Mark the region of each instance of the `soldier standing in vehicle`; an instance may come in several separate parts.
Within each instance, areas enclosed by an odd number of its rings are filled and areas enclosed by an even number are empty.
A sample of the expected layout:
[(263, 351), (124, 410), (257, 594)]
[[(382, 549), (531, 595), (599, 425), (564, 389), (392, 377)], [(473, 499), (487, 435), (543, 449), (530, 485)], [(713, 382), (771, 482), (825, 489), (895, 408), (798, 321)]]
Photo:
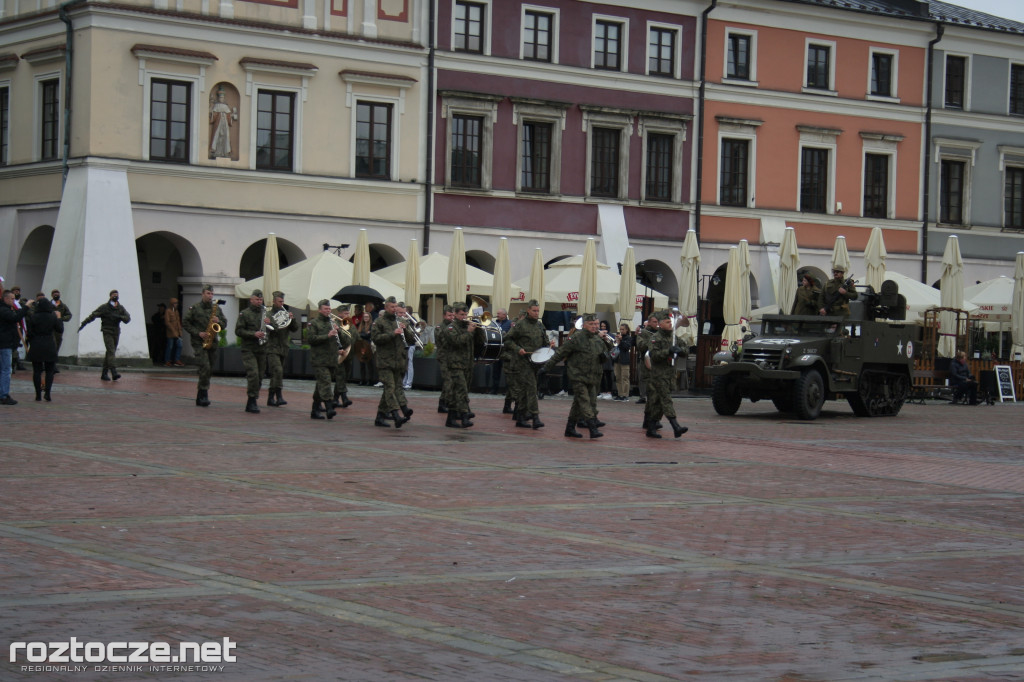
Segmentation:
[(818, 304), (818, 299), (821, 292), (816, 286), (817, 283), (814, 277), (809, 272), (805, 272), (801, 279), (801, 285), (797, 290), (794, 301), (792, 312), (793, 315), (818, 315), (820, 308)]
[(826, 315), (848, 317), (850, 313), (849, 302), (857, 298), (856, 286), (851, 279), (844, 279), (846, 270), (842, 265), (834, 265), (832, 273), (834, 278), (825, 283), (819, 295), (817, 303), (819, 315)]

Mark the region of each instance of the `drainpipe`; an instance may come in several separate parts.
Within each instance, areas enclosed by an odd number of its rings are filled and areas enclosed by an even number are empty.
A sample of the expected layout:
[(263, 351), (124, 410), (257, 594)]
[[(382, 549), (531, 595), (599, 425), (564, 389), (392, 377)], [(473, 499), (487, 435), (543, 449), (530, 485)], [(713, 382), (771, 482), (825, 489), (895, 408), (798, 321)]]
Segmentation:
[(709, 14), (717, 5), (718, 0), (712, 0), (711, 5), (704, 10), (701, 15), (701, 44), (700, 67), (700, 79), (698, 100), (697, 147), (696, 192), (694, 211), (694, 230), (699, 241), (700, 236), (703, 175), (704, 121), (706, 78), (707, 44), (707, 27)]
[(928, 43), (927, 58), (926, 109), (924, 144), (923, 195), (922, 253), (920, 282), (927, 283), (928, 279), (927, 271), (929, 221), (931, 152), (932, 130), (933, 95), (934, 47), (942, 39), (944, 32), (944, 24), (940, 22), (936, 24), (936, 37)]
[(68, 175), (71, 133), (71, 113), (73, 50), (73, 26), (67, 11), (72, 6), (86, 2), (86, 0), (71, 0), (60, 5), (59, 12), (59, 18), (66, 26), (65, 49), (65, 81), (64, 104), (64, 135), (62, 151), (62, 191)]
[(436, 0), (430, 0), (429, 5), (428, 34), (428, 67), (426, 95), (428, 99), (426, 129), (425, 192), (422, 249), (422, 255), (429, 255), (430, 239), (430, 230), (432, 211), (432, 186), (434, 155), (433, 143), (434, 137), (435, 80), (434, 76), (436, 47), (434, 38), (435, 30), (435, 24)]

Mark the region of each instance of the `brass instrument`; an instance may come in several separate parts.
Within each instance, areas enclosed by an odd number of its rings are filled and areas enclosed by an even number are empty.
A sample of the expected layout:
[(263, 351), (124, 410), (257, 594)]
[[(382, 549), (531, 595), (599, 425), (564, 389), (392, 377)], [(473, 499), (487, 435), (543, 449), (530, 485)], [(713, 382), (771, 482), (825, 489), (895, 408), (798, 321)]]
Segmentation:
[(291, 318), (289, 312), (286, 308), (284, 308), (274, 313), (271, 317), (273, 324), (271, 325), (266, 325), (268, 329), (275, 330), (285, 329), (291, 324)]
[(419, 334), (425, 331), (426, 323), (422, 321), (418, 321), (411, 315), (407, 313), (403, 313), (398, 316), (403, 330), (408, 327), (414, 338), (414, 345), (420, 349), (424, 349), (424, 344)]
[(217, 342), (219, 333), (222, 331), (222, 327), (219, 323), (219, 307), (216, 301), (213, 301), (211, 315), (206, 328), (207, 337), (203, 342), (202, 346), (204, 350), (208, 350), (214, 347)]
[(349, 331), (350, 325), (347, 320), (341, 318), (333, 313), (329, 313), (329, 318), (333, 329), (337, 332), (336, 341), (339, 347), (337, 358), (337, 364), (342, 364), (347, 357), (352, 347), (351, 341), (349, 346), (343, 348), (340, 336), (343, 333), (351, 339), (351, 334)]
[(264, 345), (267, 341), (267, 337), (266, 333), (267, 329), (267, 323), (266, 319), (267, 313), (267, 309), (265, 305), (262, 308), (260, 320), (260, 327), (259, 331), (263, 333), (263, 337), (257, 339), (258, 345)]

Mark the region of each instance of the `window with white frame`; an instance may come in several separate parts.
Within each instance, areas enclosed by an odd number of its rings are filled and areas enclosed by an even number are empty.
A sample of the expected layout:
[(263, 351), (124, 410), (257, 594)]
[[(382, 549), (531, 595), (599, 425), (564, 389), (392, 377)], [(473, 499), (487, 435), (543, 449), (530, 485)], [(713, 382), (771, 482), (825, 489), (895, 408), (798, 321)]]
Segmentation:
[(870, 68), (868, 88), (869, 97), (895, 99), (898, 95), (898, 51), (870, 48)]
[(720, 206), (753, 207), (755, 202), (756, 135), (758, 127), (764, 122), (759, 120), (717, 116), (716, 120), (718, 124), (719, 164), (718, 202)]
[(647, 115), (641, 115), (639, 122), (639, 128), (643, 143), (643, 160), (642, 175), (643, 199), (647, 201), (680, 203), (682, 199), (681, 183), (682, 171), (682, 152), (686, 134), (686, 119)]
[(1024, 230), (1024, 148), (1005, 145), (998, 145), (1000, 170), (1004, 173), (1003, 186), (1003, 229), (1016, 231)]
[(525, 60), (553, 63), (558, 63), (558, 10), (529, 5), (523, 5), (522, 13), (521, 58)]
[(810, 38), (806, 39), (804, 90), (834, 94), (836, 51), (836, 42)]
[(1010, 68), (1009, 97), (1009, 105), (1008, 110), (1010, 115), (1020, 116), (1024, 116), (1024, 64), (1011, 64)]
[(837, 138), (841, 131), (833, 129), (810, 126), (797, 126), (800, 136), (799, 185), (799, 194), (798, 209), (803, 212), (830, 214), (834, 213), (835, 181), (835, 154), (837, 146)]
[(648, 23), (648, 56), (647, 71), (648, 75), (672, 78), (679, 77), (680, 53), (681, 43), (680, 39), (681, 31), (680, 27), (666, 24)]
[(542, 194), (560, 194), (561, 157), (562, 153), (562, 135), (565, 125), (566, 105), (513, 99), (513, 123), (518, 130), (517, 167), (517, 192)]
[(981, 142), (968, 140), (936, 137), (932, 139), (935, 159), (938, 166), (938, 209), (937, 222), (941, 224), (956, 225), (968, 225), (970, 220), (971, 186), (972, 171), (976, 158), (977, 149), (981, 147)]
[(454, 0), (452, 19), (452, 51), (485, 54), (490, 54), (490, 34), (491, 14), (490, 0)]
[(150, 83), (149, 159), (177, 163), (188, 163), (190, 159), (192, 124), (191, 83), (176, 80), (153, 78)]
[(944, 108), (968, 110), (968, 89), (969, 59), (965, 56), (947, 54), (945, 61), (944, 84)]
[(895, 210), (895, 181), (896, 157), (898, 145), (905, 138), (901, 135), (881, 133), (861, 132), (863, 155), (862, 182), (862, 197), (861, 216), (870, 218), (893, 219)]
[(754, 84), (757, 80), (757, 65), (756, 61), (757, 49), (757, 32), (730, 28), (726, 28), (724, 69), (723, 78), (727, 80)]
[(492, 189), (493, 152), (493, 132), (497, 117), (497, 105), (500, 98), (496, 97), (451, 91), (442, 91), (442, 116), (446, 121), (446, 138), (447, 162), (445, 166), (445, 187), (487, 190)]
[(628, 22), (622, 18), (599, 15), (595, 15), (593, 19), (592, 37), (592, 68), (603, 70), (618, 71), (628, 71), (626, 46), (628, 45)]
[(633, 128), (633, 114), (580, 106), (583, 111), (583, 122), (587, 135), (587, 193), (588, 197), (625, 200), (628, 196), (629, 142)]
[(257, 91), (255, 126), (256, 139), (255, 150), (255, 168), (259, 170), (286, 171), (293, 171), (296, 146), (296, 94), (293, 92), (262, 88)]
[(37, 116), (38, 142), (37, 151), (39, 160), (44, 161), (57, 160), (60, 155), (61, 131), (60, 125), (61, 117), (60, 103), (61, 99), (60, 88), (61, 80), (59, 76), (37, 78)]
[(9, 136), (10, 108), (9, 91), (10, 93), (9, 81), (0, 82), (0, 167), (9, 164)]
[(356, 105), (355, 166), (355, 177), (388, 180), (392, 179), (392, 167), (391, 163), (393, 146), (394, 107), (393, 103), (359, 100)]

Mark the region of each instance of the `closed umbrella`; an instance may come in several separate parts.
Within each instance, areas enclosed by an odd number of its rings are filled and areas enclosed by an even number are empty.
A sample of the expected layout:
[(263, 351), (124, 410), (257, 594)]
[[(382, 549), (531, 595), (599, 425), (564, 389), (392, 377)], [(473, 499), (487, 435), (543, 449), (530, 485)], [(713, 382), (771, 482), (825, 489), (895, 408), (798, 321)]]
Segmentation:
[(536, 248), (529, 281), (529, 286), (527, 296), (527, 300), (536, 300), (543, 311), (545, 304), (545, 276), (542, 252), (542, 248)]
[(467, 278), (463, 230), (459, 228), (454, 228), (448, 265), (447, 297), (449, 305), (465, 301), (467, 294)]
[(681, 328), (688, 344), (692, 346), (696, 344), (698, 304), (698, 280), (701, 257), (696, 232), (692, 229), (688, 231), (682, 247), (680, 258), (681, 264), (681, 270), (679, 282), (679, 312), (687, 318), (691, 324), (687, 327)]
[(370, 260), (367, 230), (364, 228), (359, 230), (353, 264), (354, 265), (353, 274), (353, 279), (351, 284), (356, 285), (369, 286), (370, 274)]
[(831, 262), (833, 268), (842, 270), (846, 273), (848, 277), (852, 276), (851, 267), (846, 241), (844, 236), (837, 236), (835, 242)]
[(620, 317), (620, 321), (632, 321), (636, 311), (636, 274), (634, 248), (630, 246), (626, 248), (620, 275), (620, 282), (618, 312)]
[(594, 238), (588, 238), (584, 251), (582, 265), (580, 273), (579, 296), (577, 305), (579, 314), (595, 313), (597, 305), (597, 270), (596, 243)]
[(881, 228), (876, 226), (872, 230), (864, 253), (865, 267), (865, 281), (876, 293), (881, 291), (881, 285), (885, 279), (887, 251), (885, 247)]
[[(942, 307), (957, 310), (964, 309), (963, 280), (963, 263), (957, 235), (950, 235), (946, 244), (942, 261), (942, 273), (940, 281), (940, 299)], [(953, 358), (957, 350), (957, 338), (959, 334), (957, 315), (951, 311), (941, 311), (940, 316), (939, 340), (937, 354), (941, 357)]]
[(414, 311), (419, 311), (420, 293), (419, 251), (418, 244), (416, 239), (410, 239), (409, 254), (406, 263), (406, 269), (404, 287), (406, 304), (414, 309)]
[(269, 233), (266, 242), (266, 248), (264, 256), (263, 275), (265, 301), (269, 302), (267, 297), (272, 296), (273, 292), (280, 290), (280, 274), (279, 257), (276, 237), (275, 233)]
[(1012, 356), (1016, 359), (1018, 354), (1024, 353), (1024, 252), (1017, 252), (1014, 279), (1014, 287), (1011, 308), (1011, 330), (1013, 347)]
[(507, 238), (503, 237), (499, 240), (498, 254), (493, 275), (493, 287), (491, 299), (491, 307), (494, 314), (500, 308), (507, 309), (511, 299), (511, 286), (510, 273), (511, 267)]
[(741, 324), (741, 319), (743, 307), (742, 300), (742, 285), (741, 280), (742, 266), (740, 260), (739, 247), (730, 247), (726, 275), (723, 305), (723, 314), (725, 325), (722, 335), (721, 345), (722, 349), (728, 349), (733, 342), (741, 342), (743, 335)]
[(788, 226), (784, 231), (780, 249), (780, 256), (777, 293), (777, 300), (779, 312), (786, 315), (791, 314), (798, 284), (797, 273), (799, 266), (799, 255), (794, 228)]
[(740, 271), (741, 283), (741, 324), (748, 324), (752, 317), (752, 305), (750, 289), (750, 277), (752, 266), (748, 243), (747, 239), (741, 239), (738, 245), (741, 273)]

